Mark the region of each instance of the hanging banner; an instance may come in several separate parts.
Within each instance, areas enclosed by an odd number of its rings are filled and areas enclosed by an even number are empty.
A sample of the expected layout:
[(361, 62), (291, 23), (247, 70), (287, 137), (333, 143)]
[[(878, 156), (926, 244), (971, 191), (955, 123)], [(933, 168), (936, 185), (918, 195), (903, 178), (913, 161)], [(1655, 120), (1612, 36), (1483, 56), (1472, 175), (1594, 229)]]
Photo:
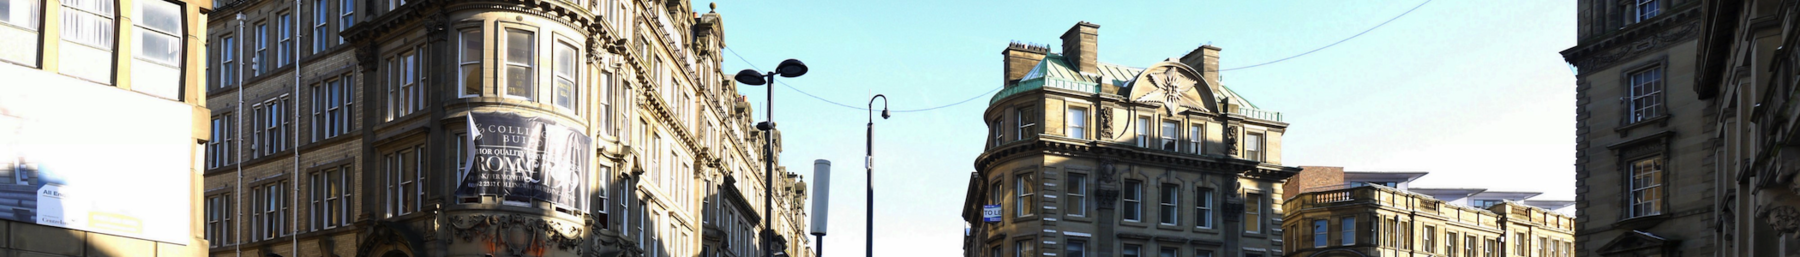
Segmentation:
[(527, 202), (534, 200), (551, 202), (560, 206), (583, 207), (582, 194), (587, 186), (585, 180), (594, 153), (590, 139), (582, 131), (542, 118), (532, 118), (509, 113), (494, 113), (472, 112), (467, 119), (470, 130), (467, 145), (469, 154), (464, 162), (466, 167), (457, 194), (464, 197), (481, 196), (499, 196), (508, 201)]

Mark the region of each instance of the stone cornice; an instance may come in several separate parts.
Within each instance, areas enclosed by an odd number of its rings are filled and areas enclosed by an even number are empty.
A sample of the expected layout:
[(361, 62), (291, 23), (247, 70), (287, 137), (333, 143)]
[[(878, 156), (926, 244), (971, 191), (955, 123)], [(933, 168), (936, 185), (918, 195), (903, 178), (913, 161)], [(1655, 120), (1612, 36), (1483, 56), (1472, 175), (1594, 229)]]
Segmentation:
[(1604, 69), (1618, 64), (1623, 60), (1628, 60), (1639, 56), (1675, 45), (1681, 41), (1694, 40), (1700, 33), (1700, 8), (1689, 8), (1680, 12), (1667, 14), (1663, 17), (1628, 26), (1612, 34), (1608, 37), (1585, 42), (1561, 52), (1565, 60), (1583, 70), (1595, 70)]
[(1192, 169), (1230, 172), (1253, 179), (1278, 180), (1285, 179), (1298, 173), (1299, 168), (1268, 165), (1258, 161), (1202, 155), (1182, 154), (1114, 146), (1109, 143), (1090, 142), (1086, 144), (1072, 143), (1037, 139), (1019, 144), (1010, 144), (987, 151), (977, 158), (974, 165), (977, 170), (990, 170), (1002, 160), (1028, 154), (1051, 154), (1076, 157), (1105, 158), (1113, 158), (1123, 161), (1145, 163), (1170, 167), (1180, 167), (1184, 169)]

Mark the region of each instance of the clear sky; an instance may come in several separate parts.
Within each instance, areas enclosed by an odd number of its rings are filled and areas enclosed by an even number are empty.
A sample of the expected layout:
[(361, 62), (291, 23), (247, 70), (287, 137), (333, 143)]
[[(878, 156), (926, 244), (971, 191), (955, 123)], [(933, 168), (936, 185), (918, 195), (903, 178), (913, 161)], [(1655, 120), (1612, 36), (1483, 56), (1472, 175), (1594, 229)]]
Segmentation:
[[(1001, 51), (1011, 40), (1046, 45), (1060, 53), (1059, 35), (1080, 20), (1099, 24), (1099, 61), (1140, 67), (1183, 54), (1207, 42), (1222, 48), (1222, 68), (1233, 68), (1293, 56), (1354, 35), (1418, 5), (1424, 1), (1170, 1), (720, 1), (717, 11), (723, 15), (727, 46), (750, 62), (741, 61), (727, 51), (724, 68), (733, 71), (753, 66), (770, 69), (787, 57), (803, 60), (812, 68), (805, 77), (778, 79), (821, 98), (861, 107), (872, 93), (887, 95), (894, 110), (926, 108), (977, 97), (973, 102), (931, 111), (894, 113), (894, 118), (875, 122), (876, 251), (878, 256), (961, 255), (963, 223), (960, 210), (974, 158), (981, 153), (986, 130), (980, 117), (993, 90), (1002, 85)], [(1573, 200), (1574, 120), (1574, 77), (1557, 52), (1574, 45), (1574, 4), (1563, 1), (1433, 1), (1379, 29), (1330, 48), (1279, 63), (1221, 73), (1225, 84), (1262, 108), (1282, 112), (1291, 125), (1283, 141), (1283, 165), (1342, 166), (1351, 171), (1430, 171), (1414, 187), (1469, 187), (1546, 192), (1539, 199)], [(825, 256), (861, 255), (864, 248), (864, 173), (861, 169), (866, 112), (830, 104), (785, 87), (777, 87), (775, 118), (787, 137), (782, 157), (790, 169), (810, 177), (812, 159), (834, 161), (830, 234), (825, 237)], [(766, 110), (763, 87), (740, 87), (760, 112)], [(705, 13), (708, 2), (694, 1), (695, 11)]]

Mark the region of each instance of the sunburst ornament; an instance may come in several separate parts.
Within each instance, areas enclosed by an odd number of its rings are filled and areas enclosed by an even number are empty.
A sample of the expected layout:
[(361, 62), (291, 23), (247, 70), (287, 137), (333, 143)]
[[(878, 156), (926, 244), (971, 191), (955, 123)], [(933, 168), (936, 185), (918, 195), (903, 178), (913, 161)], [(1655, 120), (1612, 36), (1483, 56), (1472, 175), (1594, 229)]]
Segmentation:
[(1186, 92), (1193, 89), (1196, 83), (1179, 72), (1176, 67), (1168, 67), (1163, 72), (1150, 74), (1145, 77), (1155, 90), (1147, 93), (1132, 101), (1139, 102), (1161, 102), (1170, 115), (1184, 111), (1187, 105), (1200, 106), (1191, 100), (1183, 97)]

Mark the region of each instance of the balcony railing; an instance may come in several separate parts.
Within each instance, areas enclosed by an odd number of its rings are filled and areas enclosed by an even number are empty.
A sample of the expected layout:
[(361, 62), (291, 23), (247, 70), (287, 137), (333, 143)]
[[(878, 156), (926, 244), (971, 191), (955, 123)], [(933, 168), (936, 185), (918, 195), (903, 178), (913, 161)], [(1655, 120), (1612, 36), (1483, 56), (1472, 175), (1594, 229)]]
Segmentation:
[(1282, 115), (1280, 112), (1263, 110), (1247, 107), (1249, 106), (1240, 106), (1232, 113), (1235, 114), (1242, 115), (1247, 117), (1280, 122), (1282, 119)]

